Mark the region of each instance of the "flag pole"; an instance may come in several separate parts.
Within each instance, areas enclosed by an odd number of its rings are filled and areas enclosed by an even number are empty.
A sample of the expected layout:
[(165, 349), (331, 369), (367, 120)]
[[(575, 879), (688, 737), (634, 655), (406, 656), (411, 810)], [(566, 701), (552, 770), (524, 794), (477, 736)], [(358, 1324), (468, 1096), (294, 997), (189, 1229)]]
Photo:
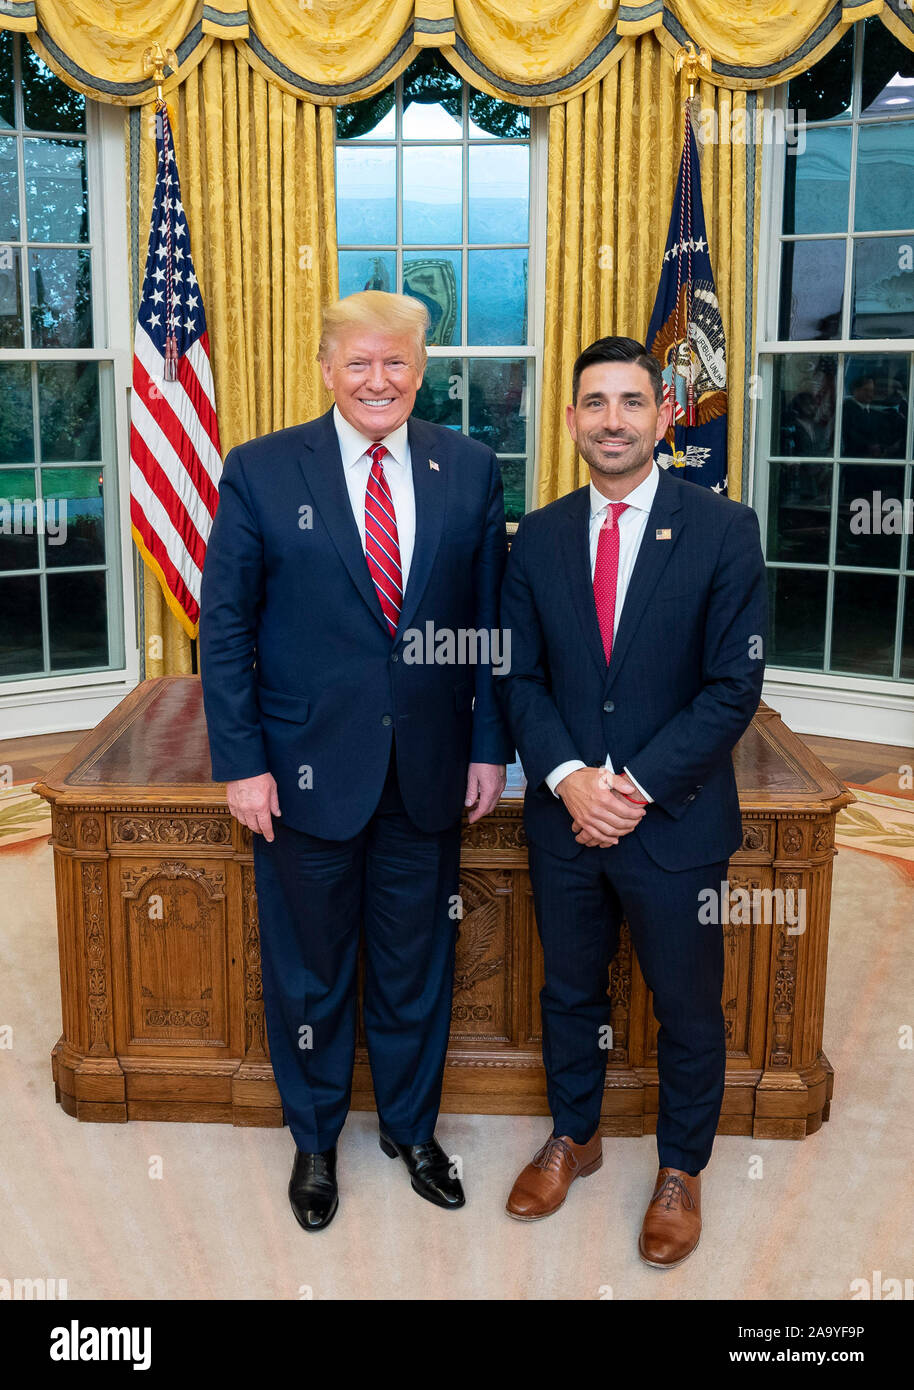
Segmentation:
[[(691, 341), (692, 303), (693, 278), (692, 274), (691, 177), (691, 122), (696, 83), (701, 69), (711, 70), (711, 60), (708, 50), (696, 47), (690, 39), (677, 51), (674, 70), (678, 73), (684, 69), (690, 92), (683, 104), (683, 147), (682, 156), (686, 164), (686, 187), (689, 191), (688, 206), (681, 209), (680, 247), (689, 245), (685, 297), (681, 299), (682, 273), (682, 250), (677, 260), (677, 307), (681, 302), (684, 321), (677, 322), (677, 329), (681, 329), (679, 337), (688, 352)], [(697, 422), (694, 375), (690, 358), (686, 383), (685, 428), (694, 427)]]

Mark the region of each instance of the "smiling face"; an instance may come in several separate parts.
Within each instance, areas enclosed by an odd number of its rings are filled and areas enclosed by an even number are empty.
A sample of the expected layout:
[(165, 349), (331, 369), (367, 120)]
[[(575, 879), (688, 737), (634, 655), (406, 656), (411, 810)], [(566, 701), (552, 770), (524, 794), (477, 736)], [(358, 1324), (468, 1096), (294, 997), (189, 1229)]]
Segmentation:
[(657, 405), (651, 378), (646, 370), (634, 362), (594, 362), (581, 372), (576, 403), (565, 408), (567, 425), (581, 455), (590, 467), (593, 484), (606, 496), (623, 497), (649, 473), (655, 445), (665, 434), (670, 424), (672, 407), (668, 404)]
[(320, 363), (325, 386), (332, 391), (341, 414), (357, 431), (374, 440), (380, 440), (400, 426), (411, 414), (424, 371), (416, 365), (416, 340), (410, 335), (354, 327), (343, 330), (331, 345), (330, 355)]

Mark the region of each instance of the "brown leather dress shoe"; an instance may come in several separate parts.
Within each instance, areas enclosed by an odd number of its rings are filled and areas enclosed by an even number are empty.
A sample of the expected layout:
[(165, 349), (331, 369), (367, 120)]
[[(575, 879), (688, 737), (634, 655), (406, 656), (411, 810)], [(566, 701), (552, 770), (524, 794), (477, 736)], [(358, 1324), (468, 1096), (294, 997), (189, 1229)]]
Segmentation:
[(576, 1178), (588, 1176), (602, 1166), (602, 1140), (598, 1131), (585, 1146), (576, 1144), (568, 1136), (550, 1137), (520, 1174), (515, 1182), (506, 1205), (506, 1212), (516, 1219), (529, 1221), (540, 1219), (554, 1213), (563, 1204), (569, 1187)]
[(672, 1268), (682, 1263), (698, 1246), (701, 1230), (700, 1189), (700, 1174), (694, 1177), (682, 1170), (667, 1167), (659, 1169), (656, 1185), (646, 1211), (639, 1240), (639, 1249), (642, 1259), (649, 1265), (659, 1268)]

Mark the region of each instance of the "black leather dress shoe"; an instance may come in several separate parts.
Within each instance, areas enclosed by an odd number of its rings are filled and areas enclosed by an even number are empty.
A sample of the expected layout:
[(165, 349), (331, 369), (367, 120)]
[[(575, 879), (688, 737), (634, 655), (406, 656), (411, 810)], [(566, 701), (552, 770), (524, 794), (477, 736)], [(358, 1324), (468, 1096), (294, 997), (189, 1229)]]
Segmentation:
[(380, 1148), (391, 1158), (402, 1157), (410, 1174), (412, 1187), (420, 1196), (441, 1207), (451, 1209), (462, 1207), (465, 1203), (465, 1197), (460, 1180), (450, 1174), (451, 1161), (434, 1138), (415, 1145), (400, 1145), (391, 1140), (381, 1131), (379, 1135)]
[(309, 1153), (297, 1149), (288, 1190), (292, 1210), (298, 1222), (305, 1230), (316, 1231), (325, 1228), (331, 1221), (338, 1207), (338, 1190), (336, 1176), (336, 1146), (323, 1152)]

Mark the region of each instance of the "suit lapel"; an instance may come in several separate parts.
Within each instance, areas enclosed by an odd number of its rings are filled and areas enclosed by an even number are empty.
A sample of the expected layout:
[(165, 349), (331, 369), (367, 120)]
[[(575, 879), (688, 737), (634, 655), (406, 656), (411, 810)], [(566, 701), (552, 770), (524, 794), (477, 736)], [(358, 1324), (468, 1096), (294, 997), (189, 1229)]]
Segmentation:
[[(630, 579), (615, 636), (607, 676), (607, 690), (612, 685), (622, 667), (627, 649), (640, 624), (647, 604), (681, 534), (683, 523), (680, 483), (661, 468), (656, 493), (646, 524), (637, 558)], [(670, 532), (668, 539), (658, 539), (657, 532)]]
[(602, 676), (606, 674), (606, 660), (596, 610), (590, 564), (589, 531), (591, 510), (589, 485), (585, 485), (570, 495), (561, 536), (561, 547), (565, 570), (574, 602), (583, 630), (587, 647)]
[[(442, 534), (448, 483), (448, 462), (437, 440), (433, 444), (433, 434), (423, 421), (409, 417), (408, 432), (415, 503), (416, 523), (415, 542), (397, 630), (398, 638), (412, 621), (429, 581)], [(439, 466), (432, 468), (430, 460)]]
[(387, 635), (389, 631), (363, 551), (345, 480), (339, 445), (331, 410), (317, 420), (305, 439), (300, 462), (302, 470), (318, 511), (358, 591)]

